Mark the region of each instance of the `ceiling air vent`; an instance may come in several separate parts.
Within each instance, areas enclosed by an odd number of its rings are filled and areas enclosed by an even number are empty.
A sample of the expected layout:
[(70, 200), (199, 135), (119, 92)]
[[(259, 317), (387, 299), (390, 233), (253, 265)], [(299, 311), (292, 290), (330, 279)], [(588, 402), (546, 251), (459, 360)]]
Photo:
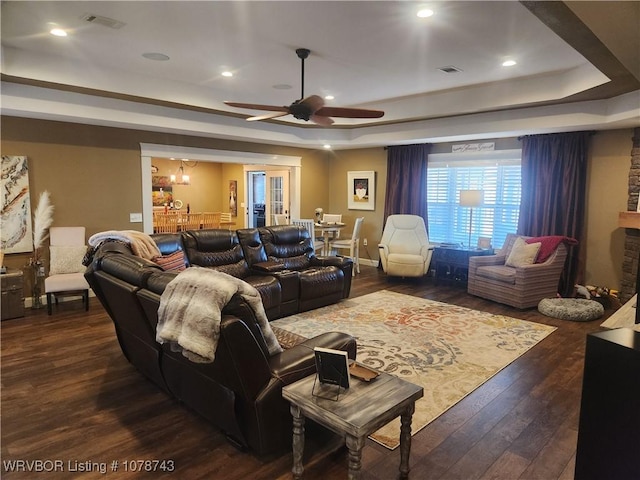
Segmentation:
[(443, 72), (446, 73), (457, 73), (462, 71), (462, 70), (456, 67), (452, 66), (446, 66), (438, 68), (438, 70)]
[(93, 24), (97, 24), (108, 27), (114, 29), (119, 29), (123, 27), (127, 23), (99, 15), (97, 15), (86, 13), (81, 18), (86, 21)]

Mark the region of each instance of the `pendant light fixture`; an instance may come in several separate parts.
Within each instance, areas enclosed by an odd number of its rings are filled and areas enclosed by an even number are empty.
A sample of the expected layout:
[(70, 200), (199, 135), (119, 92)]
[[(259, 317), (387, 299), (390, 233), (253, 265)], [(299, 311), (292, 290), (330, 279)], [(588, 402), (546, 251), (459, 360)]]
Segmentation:
[(190, 185), (190, 176), (184, 173), (185, 159), (180, 159), (180, 165), (178, 169), (175, 174), (170, 175), (170, 181), (172, 185)]

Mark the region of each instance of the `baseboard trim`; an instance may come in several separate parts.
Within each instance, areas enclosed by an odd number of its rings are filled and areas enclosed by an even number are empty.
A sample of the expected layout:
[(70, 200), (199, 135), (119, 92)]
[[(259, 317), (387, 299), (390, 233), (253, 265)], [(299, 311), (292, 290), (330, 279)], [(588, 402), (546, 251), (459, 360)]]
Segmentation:
[(360, 260), (359, 260), (361, 265), (366, 265), (376, 267), (378, 266), (378, 260), (366, 259), (360, 258)]

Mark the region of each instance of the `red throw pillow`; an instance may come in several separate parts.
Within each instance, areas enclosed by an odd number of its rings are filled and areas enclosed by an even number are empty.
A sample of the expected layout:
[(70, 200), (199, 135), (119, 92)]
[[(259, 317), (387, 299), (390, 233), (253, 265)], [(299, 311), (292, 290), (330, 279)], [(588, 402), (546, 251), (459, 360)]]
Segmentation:
[(179, 250), (169, 255), (155, 257), (153, 261), (163, 268), (163, 270), (168, 271), (182, 271), (186, 269), (185, 262), (185, 258), (183, 250)]
[(555, 251), (560, 243), (566, 241), (572, 244), (577, 243), (577, 241), (568, 237), (562, 236), (542, 236), (540, 237), (533, 237), (526, 240), (528, 244), (540, 242), (541, 244), (535, 263), (542, 263), (548, 259)]

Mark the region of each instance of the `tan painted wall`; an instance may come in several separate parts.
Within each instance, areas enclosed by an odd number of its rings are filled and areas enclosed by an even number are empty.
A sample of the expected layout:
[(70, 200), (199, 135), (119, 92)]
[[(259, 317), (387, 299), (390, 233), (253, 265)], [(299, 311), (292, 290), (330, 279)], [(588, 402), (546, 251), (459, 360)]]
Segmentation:
[(245, 228), (245, 220), (244, 211), (240, 205), (244, 198), (245, 192), (245, 188), (243, 176), (244, 174), (242, 165), (232, 164), (222, 164), (222, 170), (221, 183), (219, 187), (218, 195), (220, 202), (220, 209), (215, 211), (230, 212), (230, 188), (229, 184), (231, 180), (235, 180), (237, 184), (236, 200), (237, 216), (232, 219), (236, 222), (236, 228)]
[[(587, 192), (586, 246), (587, 252), (584, 283), (619, 289), (621, 284), (624, 241), (624, 230), (617, 227), (618, 212), (626, 210), (628, 178), (633, 131), (629, 130), (599, 131), (592, 139)], [(350, 225), (357, 214), (365, 217), (362, 237), (370, 240), (367, 248), (362, 247), (361, 257), (378, 261), (377, 242), (381, 236), (383, 227), (384, 189), (386, 182), (386, 151), (382, 148), (338, 151), (330, 155), (329, 182), (331, 192), (329, 206), (330, 212), (341, 213)], [(376, 211), (349, 211), (346, 207), (346, 177), (349, 170), (376, 170)], [(496, 142), (496, 150), (520, 148), (520, 142), (515, 138), (482, 140)], [(452, 151), (450, 142), (432, 146), (432, 153), (444, 153)]]
[(592, 138), (590, 152), (587, 193), (586, 248), (585, 283), (598, 286), (605, 286), (615, 289), (620, 289), (622, 278), (622, 267), (624, 252), (624, 229), (617, 226), (618, 212), (627, 210), (628, 194), (628, 180), (631, 158), (633, 130), (598, 131)]
[(327, 174), (330, 168), (330, 153), (325, 151), (313, 151), (308, 154), (309, 160), (313, 160), (304, 165), (302, 173), (301, 184), (301, 193), (300, 218), (315, 218), (315, 209), (319, 207), (324, 208), (328, 205), (331, 193), (331, 179)]
[[(368, 248), (362, 248), (361, 257), (378, 261), (377, 243), (381, 236), (386, 176), (386, 151), (382, 148), (347, 150), (332, 152), (300, 149), (150, 132), (9, 117), (1, 117), (1, 153), (28, 156), (32, 207), (42, 190), (49, 190), (56, 209), (54, 225), (86, 225), (88, 235), (108, 229), (141, 229), (141, 224), (129, 224), (129, 212), (142, 212), (140, 157), (140, 143), (146, 143), (302, 156), (301, 197), (301, 216), (311, 218), (316, 207), (321, 207), (328, 213), (342, 213), (344, 221), (351, 226), (357, 216), (364, 216), (362, 237), (368, 239)], [(617, 228), (617, 212), (626, 210), (628, 173), (630, 162), (632, 129), (599, 132), (593, 137), (589, 167), (587, 219), (586, 224), (587, 257), (585, 282), (619, 289), (621, 276), (624, 230)], [(198, 177), (208, 183), (205, 196), (193, 196), (193, 210), (208, 206), (210, 192), (212, 210), (228, 211), (228, 180), (238, 179), (238, 199), (244, 199), (242, 165), (215, 166), (200, 164), (191, 171), (193, 188), (199, 182)], [(376, 172), (376, 199), (374, 211), (347, 210), (347, 171), (372, 170)], [(8, 255), (4, 263), (10, 267), (22, 267), (30, 255)], [(517, 139), (503, 139), (496, 143), (496, 148), (517, 148)], [(191, 198), (192, 192), (185, 191), (176, 194), (184, 201)], [(447, 144), (434, 145), (434, 151), (447, 151)], [(218, 176), (208, 169), (221, 168)], [(245, 225), (238, 216), (238, 228)]]
[[(190, 175), (190, 185), (176, 185), (172, 186), (173, 197), (174, 201), (180, 199), (183, 203), (183, 211), (189, 205), (192, 212), (202, 212), (227, 211), (226, 205), (223, 210), (222, 196), (221, 192), (223, 188), (223, 167), (220, 163), (199, 162), (193, 167), (184, 167), (185, 173)], [(158, 167), (158, 173), (153, 175), (169, 176), (176, 173), (180, 165), (180, 161), (160, 158), (152, 158), (152, 165)], [(188, 163), (192, 165), (193, 161)]]
[[(336, 151), (330, 155), (329, 178), (329, 201), (321, 206), (325, 213), (338, 213), (343, 215), (343, 220), (348, 226), (345, 232), (341, 233), (341, 237), (349, 237), (356, 218), (365, 217), (362, 225), (361, 238), (369, 240), (367, 248), (361, 243), (360, 258), (372, 260), (377, 263), (379, 258), (377, 245), (382, 235), (387, 165), (387, 153), (383, 147), (375, 148)], [(359, 210), (348, 210), (347, 205), (347, 171), (375, 171), (375, 210), (371, 211)]]
[[(328, 182), (324, 173), (327, 164), (326, 152), (310, 150), (160, 133), (11, 117), (2, 117), (0, 125), (1, 151), (2, 155), (26, 155), (28, 160), (32, 209), (43, 190), (49, 190), (55, 210), (53, 226), (85, 225), (88, 236), (101, 231), (133, 229), (142, 231), (142, 223), (129, 223), (129, 212), (142, 212), (140, 143), (146, 143), (297, 156), (302, 157), (302, 177), (303, 207), (325, 203), (328, 196)], [(243, 166), (227, 164), (223, 166), (201, 162), (193, 169), (187, 168), (187, 172), (192, 175), (192, 186), (176, 186), (176, 198), (193, 201), (192, 208), (217, 211), (228, 211), (229, 179), (238, 180), (238, 199), (244, 199)], [(13, 268), (20, 268), (26, 264), (30, 254), (6, 255), (4, 265)], [(237, 228), (244, 227), (244, 219), (239, 217)], [(201, 182), (205, 187), (202, 193), (196, 193)]]

